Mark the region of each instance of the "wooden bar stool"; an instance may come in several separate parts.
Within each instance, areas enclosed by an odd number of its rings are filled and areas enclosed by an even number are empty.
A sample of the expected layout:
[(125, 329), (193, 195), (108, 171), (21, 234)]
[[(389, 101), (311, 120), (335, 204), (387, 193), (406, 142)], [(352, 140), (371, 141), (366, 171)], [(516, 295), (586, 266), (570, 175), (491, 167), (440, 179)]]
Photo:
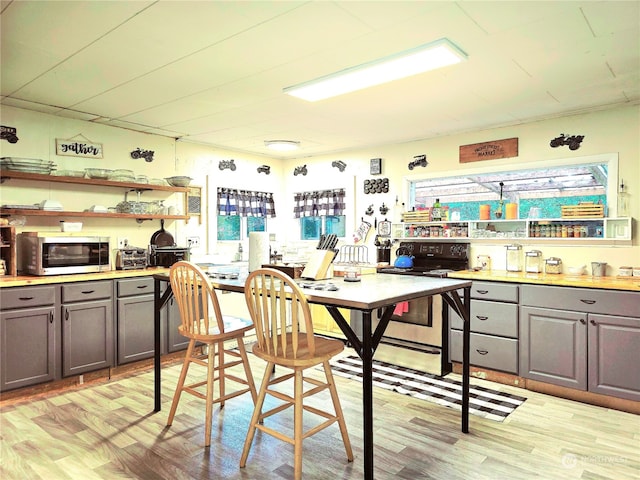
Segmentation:
[[(250, 392), (255, 405), (257, 394), (244, 343), (244, 334), (254, 328), (252, 321), (236, 317), (222, 315), (215, 290), (210, 286), (207, 276), (201, 268), (189, 261), (179, 261), (170, 268), (170, 283), (180, 311), (181, 323), (178, 329), (181, 334), (190, 339), (183, 365), (173, 399), (167, 422), (168, 427), (172, 424), (181, 394), (185, 392), (206, 400), (205, 431), (205, 447), (210, 446), (212, 415), (213, 403), (220, 403), (220, 408), (224, 408), (225, 400)], [(192, 363), (207, 367), (207, 380), (185, 385), (188, 370)], [(225, 386), (227, 379), (246, 387), (227, 394)], [(237, 365), (243, 365), (245, 378), (226, 372), (226, 370)], [(206, 356), (197, 354), (196, 342), (206, 345), (208, 351)], [(237, 351), (224, 347), (224, 341), (235, 340), (237, 345)], [(218, 396), (214, 397), (214, 385), (218, 382)], [(206, 392), (202, 394), (201, 387), (206, 385)], [(233, 357), (227, 361), (226, 356)]]
[[(348, 461), (353, 461), (353, 454), (336, 388), (329, 363), (330, 358), (343, 351), (344, 345), (341, 341), (328, 339), (313, 334), (312, 318), (306, 296), (289, 275), (274, 269), (264, 268), (256, 270), (249, 275), (245, 284), (245, 298), (256, 329), (257, 341), (253, 348), (253, 353), (267, 362), (265, 372), (240, 461), (240, 467), (245, 467), (256, 429), (260, 430), (294, 446), (294, 472), (296, 480), (302, 479), (302, 444), (304, 439), (337, 422), (341, 433)], [(290, 437), (268, 426), (265, 419), (292, 406), (294, 410), (294, 436)], [(305, 404), (303, 400), (328, 388), (333, 404), (333, 412), (319, 409)], [(323, 422), (303, 433), (303, 410), (324, 418)], [(303, 376), (303, 371), (321, 364), (324, 368), (326, 382)], [(293, 397), (271, 387), (294, 378)], [(262, 408), (267, 394), (285, 403), (263, 412)], [(278, 376), (272, 372), (276, 365), (283, 367), (286, 372)], [(313, 386), (305, 391), (303, 382), (309, 383)], [(304, 327), (305, 332), (301, 332), (299, 327)]]

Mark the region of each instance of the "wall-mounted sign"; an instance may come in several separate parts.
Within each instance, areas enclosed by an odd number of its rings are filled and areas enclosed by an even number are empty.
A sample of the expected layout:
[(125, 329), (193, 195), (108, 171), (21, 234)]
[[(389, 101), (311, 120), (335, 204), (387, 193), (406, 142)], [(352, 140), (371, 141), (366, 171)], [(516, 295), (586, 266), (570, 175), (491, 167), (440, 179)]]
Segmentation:
[(80, 134), (68, 139), (56, 139), (56, 154), (62, 156), (67, 156), (93, 158), (103, 158), (103, 145), (100, 143), (94, 143), (82, 135)]
[(459, 146), (459, 162), (461, 163), (514, 157), (518, 157), (518, 138), (511, 138), (481, 143)]

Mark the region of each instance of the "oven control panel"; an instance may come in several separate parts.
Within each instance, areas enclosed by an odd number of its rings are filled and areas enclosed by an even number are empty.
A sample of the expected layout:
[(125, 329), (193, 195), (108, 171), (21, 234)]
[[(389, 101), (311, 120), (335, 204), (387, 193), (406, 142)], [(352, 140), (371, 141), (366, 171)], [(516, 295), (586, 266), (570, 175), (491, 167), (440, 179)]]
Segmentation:
[(453, 259), (468, 259), (470, 244), (468, 243), (440, 242), (435, 243), (431, 242), (400, 242), (400, 248), (406, 248), (410, 254), (418, 258), (424, 258)]

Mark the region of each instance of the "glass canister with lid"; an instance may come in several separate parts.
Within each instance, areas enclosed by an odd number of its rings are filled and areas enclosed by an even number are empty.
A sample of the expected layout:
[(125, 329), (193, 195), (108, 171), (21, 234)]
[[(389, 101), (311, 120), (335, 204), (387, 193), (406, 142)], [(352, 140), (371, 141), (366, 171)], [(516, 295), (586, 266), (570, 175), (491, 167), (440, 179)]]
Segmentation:
[(543, 268), (542, 259), (542, 252), (538, 250), (533, 250), (525, 252), (525, 271), (528, 273), (541, 273)]
[(506, 246), (506, 270), (516, 272), (522, 271), (522, 246), (519, 244), (512, 244)]
[(548, 257), (545, 262), (545, 274), (558, 274), (562, 273), (562, 262), (560, 258), (556, 257)]

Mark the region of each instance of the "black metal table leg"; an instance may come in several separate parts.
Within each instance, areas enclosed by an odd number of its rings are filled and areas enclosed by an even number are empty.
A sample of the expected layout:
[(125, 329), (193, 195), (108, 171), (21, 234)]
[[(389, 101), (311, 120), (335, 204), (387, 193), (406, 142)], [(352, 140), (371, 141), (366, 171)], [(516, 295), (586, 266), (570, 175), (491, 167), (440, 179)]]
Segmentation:
[(364, 446), (364, 476), (365, 480), (373, 480), (374, 463), (373, 420), (373, 395), (372, 372), (373, 351), (371, 329), (371, 311), (363, 311), (362, 332), (362, 347), (361, 356), (363, 368), (363, 424)]
[(470, 293), (471, 287), (464, 287), (463, 301), (456, 290), (442, 293), (442, 298), (463, 320), (463, 354), (462, 377), (462, 417), (461, 421), (463, 433), (469, 433), (469, 399), (470, 377), (470, 351)]
[(161, 281), (154, 277), (154, 412), (159, 412), (161, 409), (161, 382), (160, 339), (160, 333), (161, 301), (160, 288), (161, 290)]
[[(162, 310), (168, 301), (173, 295), (168, 276), (158, 276), (154, 275), (154, 412), (161, 411), (161, 322), (161, 314)], [(163, 294), (161, 294), (161, 286), (163, 282), (167, 284), (167, 288)]]
[(463, 321), (463, 366), (462, 379), (463, 383), (462, 400), (462, 433), (469, 433), (469, 399), (470, 377), (470, 286), (464, 289)]

